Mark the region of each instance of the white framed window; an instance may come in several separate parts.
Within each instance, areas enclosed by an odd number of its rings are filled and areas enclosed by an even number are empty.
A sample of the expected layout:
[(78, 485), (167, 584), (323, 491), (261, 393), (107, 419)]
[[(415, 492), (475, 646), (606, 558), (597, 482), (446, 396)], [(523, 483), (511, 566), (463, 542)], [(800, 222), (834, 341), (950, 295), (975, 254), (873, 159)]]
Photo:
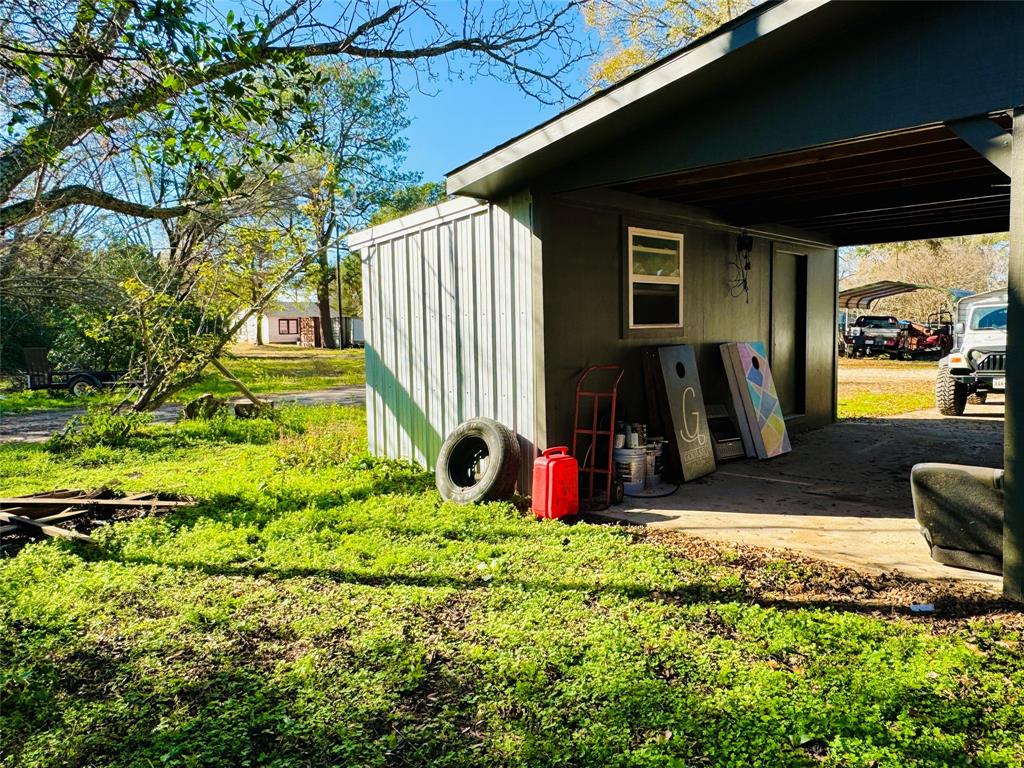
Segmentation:
[(632, 329), (643, 328), (681, 328), (683, 323), (683, 234), (630, 227), (628, 231), (628, 327)]

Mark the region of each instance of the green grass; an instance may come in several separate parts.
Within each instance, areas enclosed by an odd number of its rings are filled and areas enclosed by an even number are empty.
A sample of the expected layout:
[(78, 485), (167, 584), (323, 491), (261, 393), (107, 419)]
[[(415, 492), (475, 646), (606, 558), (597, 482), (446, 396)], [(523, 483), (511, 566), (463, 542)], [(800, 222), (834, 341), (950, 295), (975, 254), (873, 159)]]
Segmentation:
[(839, 363), (839, 379), (837, 413), (839, 419), (872, 418), (886, 417), (934, 407), (934, 375), (937, 365), (935, 361), (906, 361), (875, 358), (842, 358)]
[[(282, 345), (269, 345), (263, 350), (249, 346), (236, 349), (235, 356), (224, 359), (225, 366), (250, 389), (257, 394), (309, 391), (361, 384), (365, 383), (365, 357), (362, 349), (329, 350), (305, 349)], [(240, 395), (239, 390), (212, 368), (202, 381), (178, 394), (174, 401), (184, 402), (204, 392), (210, 392), (219, 396), (235, 397)]]
[[(299, 348), (292, 345), (267, 345), (261, 348), (250, 345), (239, 345), (223, 360), (227, 368), (256, 394), (267, 394), (309, 391), (361, 384), (365, 382), (364, 354), (361, 349), (332, 350)], [(98, 393), (77, 399), (64, 391), (9, 391), (0, 391), (0, 416), (42, 410), (66, 409), (115, 402), (120, 398), (114, 393)], [(206, 391), (222, 397), (240, 397), (240, 391), (212, 367), (201, 381), (175, 395), (171, 402), (183, 403)]]
[(42, 410), (57, 410), (81, 407), (86, 402), (93, 402), (97, 398), (76, 398), (66, 391), (56, 390), (52, 391), (40, 390), (1, 390), (0, 395), (0, 415), (16, 414)]
[(896, 391), (873, 391), (869, 389), (853, 387), (845, 387), (840, 390), (837, 407), (839, 419), (845, 419), (882, 417), (931, 408), (934, 406), (934, 393), (931, 387), (912, 386)]
[[(192, 494), (200, 506), (99, 528), (96, 550), (54, 541), (34, 544), (0, 563), (0, 697), (3, 703), (0, 761), (3, 766), (572, 766), (811, 766), (935, 766), (1024, 764), (1024, 660), (1019, 633), (984, 619), (942, 634), (904, 619), (884, 620), (853, 611), (763, 602), (735, 568), (691, 562), (666, 546), (621, 527), (536, 521), (507, 502), (460, 508), (440, 501), (428, 475), (409, 465), (369, 458), (364, 451), (365, 424), (359, 408), (282, 408), (281, 422), (220, 420), (116, 431), (101, 423), (69, 451), (36, 445), (0, 445), (0, 486), (5, 494), (119, 483), (123, 489)], [(793, 568), (783, 561), (771, 564), (779, 580), (792, 578)]]

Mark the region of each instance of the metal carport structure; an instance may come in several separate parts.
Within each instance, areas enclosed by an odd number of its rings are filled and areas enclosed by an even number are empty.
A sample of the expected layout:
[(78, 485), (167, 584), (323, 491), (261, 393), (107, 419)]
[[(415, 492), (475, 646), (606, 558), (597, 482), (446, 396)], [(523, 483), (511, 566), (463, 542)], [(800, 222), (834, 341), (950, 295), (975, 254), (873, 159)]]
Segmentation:
[[(932, 289), (932, 286), (889, 280), (883, 280), (846, 289), (839, 291), (837, 305), (839, 309), (870, 309), (874, 302), (889, 297), (899, 295), (921, 289)], [(944, 290), (936, 288), (934, 290)]]
[[(1024, 139), (1024, 102), (1024, 5), (997, 3), (869, 3), (790, 0), (763, 4), (702, 39), (454, 171), (448, 177), (449, 193), (491, 199), (527, 187), (541, 212), (544, 198), (595, 189), (645, 197), (695, 210), (736, 227), (791, 226), (838, 246), (1004, 231), (1010, 231), (1008, 378), (1005, 439), (1006, 501), (1004, 548), (1004, 593), (1024, 601), (1024, 449), (1017, 449), (1024, 437)], [(685, 120), (663, 119), (685, 113)]]

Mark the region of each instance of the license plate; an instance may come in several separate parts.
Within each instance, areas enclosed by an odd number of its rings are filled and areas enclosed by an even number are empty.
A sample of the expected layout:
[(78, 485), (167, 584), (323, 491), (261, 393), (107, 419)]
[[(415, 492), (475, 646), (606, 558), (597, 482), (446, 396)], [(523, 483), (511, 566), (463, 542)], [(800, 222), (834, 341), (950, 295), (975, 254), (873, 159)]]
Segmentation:
[(997, 378), (993, 378), (992, 383), (992, 387), (995, 389), (1005, 389), (1006, 380), (1005, 377), (1001, 377)]
[(865, 339), (864, 342), (865, 345), (872, 345), (874, 344), (874, 340), (870, 339)]

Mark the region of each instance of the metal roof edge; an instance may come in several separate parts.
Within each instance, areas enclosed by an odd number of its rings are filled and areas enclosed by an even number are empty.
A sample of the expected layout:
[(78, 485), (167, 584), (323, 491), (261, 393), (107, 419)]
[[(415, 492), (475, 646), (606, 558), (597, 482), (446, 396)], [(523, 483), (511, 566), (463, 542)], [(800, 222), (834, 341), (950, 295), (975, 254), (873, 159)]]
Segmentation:
[[(727, 25), (628, 78), (569, 108), (555, 117), (454, 169), (447, 176), (447, 190), (450, 195), (464, 194), (466, 188), (555, 142), (569, 137), (580, 130), (738, 50), (825, 5), (832, 0), (785, 0), (750, 16), (746, 21), (731, 27)], [(721, 30), (729, 32), (728, 38)]]
[(456, 198), (410, 213), (396, 219), (351, 233), (346, 240), (349, 249), (354, 251), (375, 241), (394, 237), (407, 230), (414, 229), (434, 220), (446, 220), (460, 215), (477, 207), (484, 207), (488, 204), (471, 197), (456, 197)]

